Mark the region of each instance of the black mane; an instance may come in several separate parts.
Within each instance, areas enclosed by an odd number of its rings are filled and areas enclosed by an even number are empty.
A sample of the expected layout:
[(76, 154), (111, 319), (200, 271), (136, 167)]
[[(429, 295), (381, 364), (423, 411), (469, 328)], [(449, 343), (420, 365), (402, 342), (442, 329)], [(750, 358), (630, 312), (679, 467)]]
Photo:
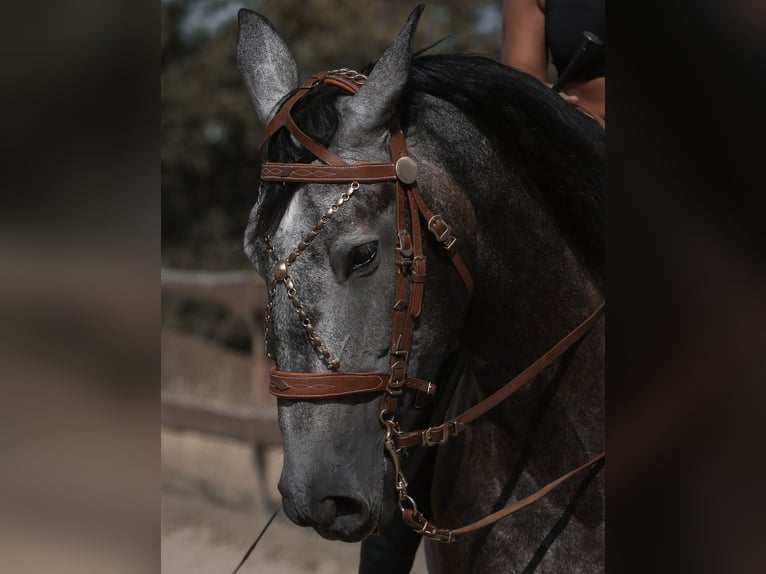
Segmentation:
[[(603, 165), (604, 135), (598, 126), (532, 77), (483, 56), (467, 55), (428, 55), (414, 58), (399, 109), (401, 123), (405, 129), (416, 118), (419, 96), (426, 94), (447, 101), (460, 110), (517, 166), (526, 188), (553, 216), (596, 280), (602, 284), (604, 268), (604, 223), (605, 201)], [(310, 90), (292, 109), (296, 124), (308, 135), (323, 146), (328, 146), (340, 124), (334, 103), (338, 97), (349, 95), (343, 90), (329, 84)], [(269, 141), (268, 160), (283, 162), (311, 162), (314, 158), (310, 152), (293, 144), (287, 131), (283, 128)], [(268, 227), (278, 222), (294, 187), (289, 185), (279, 193), (265, 193), (261, 210), (261, 220)], [(368, 64), (362, 72), (368, 74), (373, 64)]]
[(449, 102), (465, 114), (479, 130), (490, 138), (517, 170), (527, 190), (552, 213), (561, 229), (599, 284), (603, 284), (605, 193), (603, 166), (604, 152), (604, 132), (600, 127), (534, 78), (487, 57), (474, 55), (428, 55), (413, 59), (401, 109), (403, 126), (414, 120), (409, 116), (416, 114), (419, 94), (427, 94)]

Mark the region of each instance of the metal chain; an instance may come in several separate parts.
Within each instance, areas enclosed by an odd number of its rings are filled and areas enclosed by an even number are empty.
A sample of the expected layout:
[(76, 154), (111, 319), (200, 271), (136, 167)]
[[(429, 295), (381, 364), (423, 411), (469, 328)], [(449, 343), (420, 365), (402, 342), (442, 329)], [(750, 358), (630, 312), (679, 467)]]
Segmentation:
[(299, 317), (301, 324), (308, 335), (310, 341), (325, 362), (334, 370), (340, 369), (340, 361), (332, 356), (329, 350), (323, 344), (320, 338), (317, 336), (315, 328), (308, 317), (302, 304), (297, 296), (294, 283), (288, 274), (284, 282), (287, 290), (287, 294), (293, 305)]
[(344, 77), (353, 81), (359, 85), (363, 85), (367, 80), (367, 76), (356, 71), (351, 69), (343, 68), (338, 69), (327, 72), (328, 75), (336, 75)]
[(276, 281), (272, 281), (268, 291), (266, 311), (264, 321), (264, 343), (267, 356), (271, 361), (275, 361), (275, 360), (270, 351), (269, 342), (269, 335), (271, 324), (271, 312), (273, 305), (273, 298), (276, 293)]
[(289, 268), (311, 243), (340, 208), (343, 204), (347, 202), (359, 187), (359, 183), (355, 181), (349, 187), (325, 212), (294, 250), (290, 252), (286, 259), (280, 259), (268, 234), (264, 234), (263, 238), (268, 251), (271, 257), (276, 264), (274, 270), (274, 279), (270, 286), (264, 323), (264, 339), (267, 355), (271, 361), (275, 360), (269, 350), (269, 335), (271, 324), (271, 312), (273, 305), (273, 298), (276, 293), (278, 283), (284, 284), (289, 298), (298, 315), (299, 319), (311, 342), (322, 359), (331, 369), (336, 370), (340, 369), (340, 362), (324, 345), (316, 333), (315, 327), (310, 320), (297, 294), (294, 282), (288, 273)]
[(401, 467), (401, 454), (404, 449), (396, 447), (395, 438), (400, 432), (398, 423), (392, 418), (387, 417), (385, 411), (381, 411), (380, 419), (386, 430), (384, 445), (391, 458), (395, 473), (395, 486), (398, 496), (398, 503), (400, 511), (411, 510), (414, 520), (423, 526), (419, 529), (412, 529), (417, 533), (425, 537), (436, 541), (448, 543), (453, 541), (452, 532), (449, 533), (446, 539), (437, 532), (437, 527), (430, 522), (418, 509), (417, 503), (407, 492), (408, 483)]

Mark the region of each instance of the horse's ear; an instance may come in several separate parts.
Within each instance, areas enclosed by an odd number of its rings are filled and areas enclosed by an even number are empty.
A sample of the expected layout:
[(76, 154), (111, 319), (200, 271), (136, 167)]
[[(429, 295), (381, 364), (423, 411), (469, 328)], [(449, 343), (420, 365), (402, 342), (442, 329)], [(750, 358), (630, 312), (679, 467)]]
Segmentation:
[(400, 96), (406, 84), (409, 73), (414, 35), (420, 17), (425, 6), (421, 4), (414, 9), (397, 37), (373, 68), (366, 83), (362, 86), (354, 97), (348, 99), (350, 119), (356, 129), (362, 129), (366, 126), (374, 129), (385, 123), (393, 114)]
[(245, 9), (240, 9), (238, 15), (237, 63), (261, 122), (266, 126), (273, 115), (276, 106), (287, 93), (298, 86), (298, 76), (296, 64), (288, 48), (269, 20), (258, 13)]

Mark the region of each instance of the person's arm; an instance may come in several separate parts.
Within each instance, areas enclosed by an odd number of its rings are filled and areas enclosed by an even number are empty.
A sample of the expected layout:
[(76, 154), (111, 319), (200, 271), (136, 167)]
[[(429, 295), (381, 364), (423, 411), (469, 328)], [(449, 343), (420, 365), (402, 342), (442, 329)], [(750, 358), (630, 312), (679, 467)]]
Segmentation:
[(545, 15), (539, 6), (537, 0), (503, 0), (502, 11), (502, 63), (528, 73), (542, 82), (546, 80), (547, 60), (547, 54), (545, 42)]
[[(538, 0), (503, 0), (502, 37), (502, 63), (525, 72), (531, 75), (552, 88), (550, 83), (545, 83), (547, 68), (547, 52), (545, 40), (545, 15), (538, 5)], [(560, 96), (567, 102), (574, 104), (579, 103), (579, 98), (564, 92), (559, 92)]]

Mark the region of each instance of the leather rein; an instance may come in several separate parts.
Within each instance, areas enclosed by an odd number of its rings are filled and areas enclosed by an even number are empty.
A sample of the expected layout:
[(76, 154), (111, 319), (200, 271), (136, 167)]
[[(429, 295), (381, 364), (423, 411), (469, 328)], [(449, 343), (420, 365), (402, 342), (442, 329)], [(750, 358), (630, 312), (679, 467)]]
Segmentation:
[[(426, 280), (426, 257), (423, 251), (423, 224), (444, 249), (464, 284), (469, 298), (474, 290), (472, 277), (456, 246), (457, 240), (442, 216), (431, 211), (417, 185), (418, 165), (408, 156), (404, 135), (396, 118), (390, 124), (390, 148), (392, 161), (379, 163), (367, 162), (349, 164), (305, 134), (294, 122), (290, 112), (294, 105), (313, 88), (326, 84), (340, 87), (353, 96), (366, 81), (367, 77), (352, 70), (340, 69), (313, 75), (285, 102), (266, 128), (260, 148), (282, 127), (323, 163), (291, 163), (263, 162), (260, 180), (268, 182), (341, 183), (350, 185), (318, 220), (316, 224), (287, 256), (279, 257), (267, 233), (263, 238), (274, 263), (273, 277), (270, 283), (265, 321), (265, 341), (269, 358), (276, 362), (269, 350), (268, 340), (273, 300), (280, 285), (284, 287), (301, 323), (317, 353), (331, 370), (319, 373), (299, 373), (282, 371), (272, 366), (269, 391), (277, 397), (295, 400), (313, 400), (376, 392), (383, 393), (379, 419), (386, 432), (385, 445), (394, 465), (399, 503), (403, 520), (419, 534), (441, 542), (451, 542), (458, 536), (480, 529), (528, 506), (571, 478), (605, 458), (605, 451), (545, 486), (533, 494), (467, 526), (451, 530), (436, 527), (419, 511), (415, 502), (407, 493), (407, 483), (400, 460), (402, 450), (415, 446), (436, 447), (461, 433), (467, 425), (512, 395), (568, 350), (590, 330), (604, 310), (603, 302), (587, 318), (540, 358), (497, 391), (460, 415), (437, 426), (402, 433), (396, 420), (399, 400), (405, 389), (413, 389), (434, 397), (437, 388), (431, 382), (408, 376), (408, 371), (415, 321), (421, 314)], [(290, 274), (290, 267), (343, 205), (350, 200), (360, 185), (390, 181), (396, 184), (396, 223), (398, 242), (395, 253), (395, 297), (388, 373), (351, 372), (343, 370), (340, 362), (324, 344), (302, 303)]]

